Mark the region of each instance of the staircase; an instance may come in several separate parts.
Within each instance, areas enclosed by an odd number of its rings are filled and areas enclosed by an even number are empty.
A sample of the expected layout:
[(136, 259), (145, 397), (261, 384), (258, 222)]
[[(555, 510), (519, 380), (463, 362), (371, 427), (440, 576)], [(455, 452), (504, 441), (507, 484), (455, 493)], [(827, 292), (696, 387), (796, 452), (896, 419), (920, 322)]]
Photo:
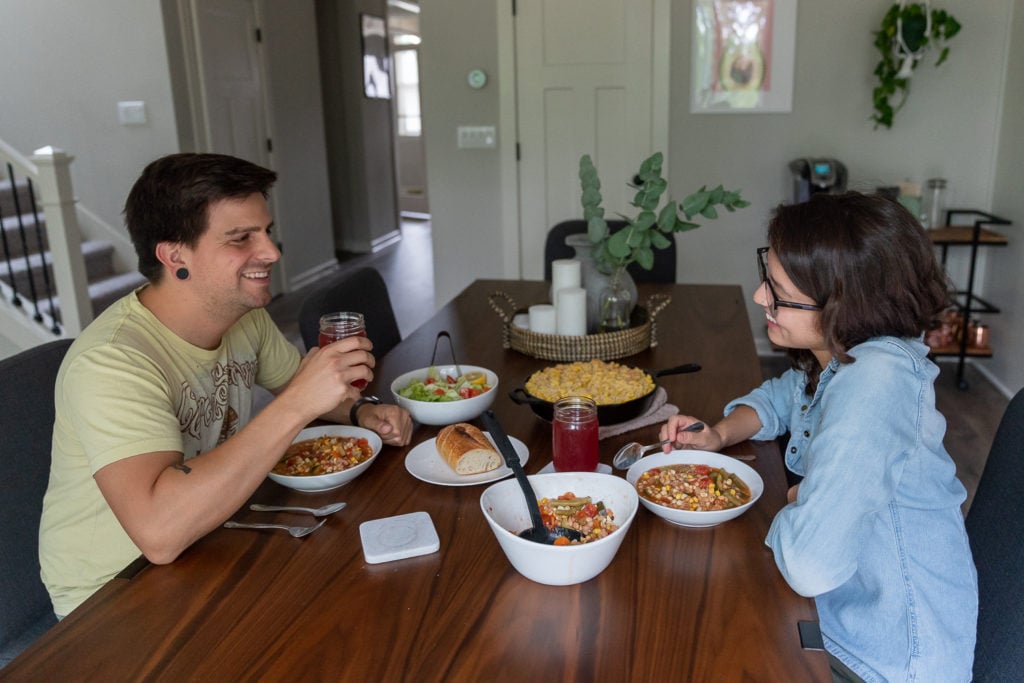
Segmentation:
[(0, 323), (5, 337), (17, 347), (26, 348), (55, 338), (76, 336), (86, 324), (117, 299), (145, 283), (145, 278), (125, 265), (126, 240), (106, 225), (91, 232), (110, 232), (111, 240), (84, 235), (71, 189), (68, 168), (71, 159), (58, 150), (40, 150), (30, 160), (20, 156), (0, 140), (0, 295)]

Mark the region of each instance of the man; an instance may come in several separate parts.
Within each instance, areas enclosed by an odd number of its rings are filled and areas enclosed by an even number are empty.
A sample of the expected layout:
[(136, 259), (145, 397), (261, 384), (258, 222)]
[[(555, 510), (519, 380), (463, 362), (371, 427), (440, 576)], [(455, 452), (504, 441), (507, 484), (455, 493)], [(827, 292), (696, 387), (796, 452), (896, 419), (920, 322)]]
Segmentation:
[[(170, 563), (195, 541), (220, 525), (249, 498), (300, 430), (315, 418), (358, 425), (377, 431), (387, 445), (407, 445), (413, 427), (408, 413), (399, 407), (361, 402), (353, 381), (373, 379), (372, 345), (365, 337), (351, 337), (311, 351), (303, 359), (272, 322), (263, 307), (270, 301), (270, 270), (281, 255), (271, 237), (272, 221), (265, 198), (277, 174), (234, 157), (209, 154), (174, 154), (151, 162), (131, 190), (125, 206), (126, 224), (148, 284), (115, 303), (86, 328), (67, 353), (57, 380), (51, 474), (41, 521), (40, 556), (42, 575), (59, 617), (65, 616), (141, 553), (154, 564)], [(255, 384), (268, 388), (276, 398), (255, 416), (251, 415)]]

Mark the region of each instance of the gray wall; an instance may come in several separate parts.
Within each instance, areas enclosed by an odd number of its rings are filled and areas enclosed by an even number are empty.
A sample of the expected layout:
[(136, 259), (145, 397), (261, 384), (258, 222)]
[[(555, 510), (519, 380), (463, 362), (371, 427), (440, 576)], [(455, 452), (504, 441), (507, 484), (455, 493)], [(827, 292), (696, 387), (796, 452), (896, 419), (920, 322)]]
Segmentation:
[(334, 211), (334, 231), (336, 243), (346, 251), (367, 252), (378, 242), (399, 229), (392, 115), (393, 99), (373, 99), (363, 96), (363, 82), (360, 13), (366, 13), (385, 19), (387, 9), (385, 0), (361, 0), (341, 2), (334, 0), (317, 0), (316, 7), (318, 23), (331, 195)]
[[(965, 27), (952, 43), (949, 61), (937, 70), (927, 61), (914, 74), (911, 95), (891, 130), (874, 130), (870, 121), (872, 73), (878, 58), (872, 36), (891, 1), (804, 0), (798, 6), (793, 112), (784, 114), (690, 114), (688, 101), (691, 4), (688, 0), (672, 0), (670, 97), (669, 188), (679, 198), (702, 185), (722, 183), (741, 189), (753, 206), (679, 237), (679, 281), (703, 283), (741, 283), (749, 297), (756, 279), (752, 249), (761, 242), (771, 209), (789, 195), (785, 166), (790, 159), (809, 155), (836, 156), (849, 167), (852, 189), (871, 189), (909, 179), (920, 182), (935, 175), (949, 178), (949, 203), (994, 211), (998, 202), (1018, 227), (1024, 220), (1024, 210), (1008, 188), (996, 197), (995, 186), (1015, 182), (1021, 170), (1020, 142), (1020, 109), (1019, 80), (1012, 82), (1007, 60), (1012, 24), (1019, 43), (1022, 0), (948, 0), (942, 3)], [(501, 252), (502, 161), (498, 150), (456, 150), (455, 127), (460, 124), (497, 123), (501, 87), (512, 87), (510, 73), (497, 73), (500, 12), (509, 12), (510, 0), (487, 3), (424, 3), (421, 16), (424, 118), (435, 252), (436, 301), (442, 305), (476, 277), (518, 276), (504, 270)], [(1007, 355), (1012, 347), (999, 343), (1007, 329), (1024, 330), (1024, 304), (1010, 292), (999, 300), (1006, 315), (991, 318), (997, 355)], [(999, 367), (998, 381), (1010, 389), (1024, 385), (1024, 371), (980, 360), (982, 369)], [(494, 74), (491, 86), (476, 92), (465, 86), (465, 74), (475, 66)], [(749, 303), (751, 324), (761, 348), (767, 349), (762, 310)], [(950, 269), (955, 277), (965, 271), (963, 254), (951, 254)], [(1011, 240), (1020, 239), (1016, 225), (1010, 232)], [(499, 138), (515, 131), (498, 130)], [(1010, 92), (1017, 92), (1015, 110)]]

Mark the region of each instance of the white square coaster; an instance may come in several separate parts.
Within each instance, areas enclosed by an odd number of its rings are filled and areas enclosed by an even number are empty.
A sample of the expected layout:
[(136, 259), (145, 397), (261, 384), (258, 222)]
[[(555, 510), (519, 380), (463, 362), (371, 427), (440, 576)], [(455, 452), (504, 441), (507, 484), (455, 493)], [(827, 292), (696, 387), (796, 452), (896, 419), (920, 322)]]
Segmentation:
[(369, 563), (382, 563), (435, 552), (440, 548), (439, 537), (428, 513), (423, 511), (368, 521), (360, 523), (360, 534), (365, 559)]

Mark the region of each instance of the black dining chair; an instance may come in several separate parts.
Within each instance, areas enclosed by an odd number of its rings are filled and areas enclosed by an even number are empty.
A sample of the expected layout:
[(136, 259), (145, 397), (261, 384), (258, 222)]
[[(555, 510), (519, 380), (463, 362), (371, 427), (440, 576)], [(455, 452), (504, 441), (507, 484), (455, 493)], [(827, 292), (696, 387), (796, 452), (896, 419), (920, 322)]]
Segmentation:
[(364, 267), (335, 279), (329, 284), (311, 293), (300, 305), (298, 317), (300, 333), (307, 350), (318, 345), (319, 325), (320, 316), (326, 313), (342, 311), (351, 311), (363, 313), (367, 335), (374, 345), (373, 354), (381, 357), (402, 340), (389, 296), (386, 284), (377, 270), (371, 267)]
[[(565, 244), (566, 237), (574, 234), (585, 233), (587, 229), (586, 221), (580, 219), (561, 221), (549, 230), (545, 244), (544, 280), (550, 281), (552, 276), (552, 261), (559, 259), (571, 259), (577, 254), (573, 248)], [(645, 270), (635, 262), (626, 268), (636, 283), (650, 283), (671, 284), (676, 282), (676, 244), (673, 236), (669, 247), (659, 250), (654, 250), (654, 262), (652, 270)], [(607, 220), (609, 228), (613, 234), (628, 224), (623, 220)]]
[(56, 622), (51, 601), (41, 580), (38, 553), (38, 538), (43, 499), (49, 479), (54, 411), (54, 386), (59, 367), (72, 340), (64, 339), (48, 342), (0, 361), (0, 433), (2, 440), (0, 459), (4, 472), (0, 479), (0, 667), (4, 666)]
[(1024, 388), (1011, 400), (1000, 422), (980, 480), (966, 518), (966, 526), (978, 575), (979, 593), (979, 608), (974, 665), (974, 682), (1020, 680), (1024, 674), (1024, 538), (1024, 407)]

